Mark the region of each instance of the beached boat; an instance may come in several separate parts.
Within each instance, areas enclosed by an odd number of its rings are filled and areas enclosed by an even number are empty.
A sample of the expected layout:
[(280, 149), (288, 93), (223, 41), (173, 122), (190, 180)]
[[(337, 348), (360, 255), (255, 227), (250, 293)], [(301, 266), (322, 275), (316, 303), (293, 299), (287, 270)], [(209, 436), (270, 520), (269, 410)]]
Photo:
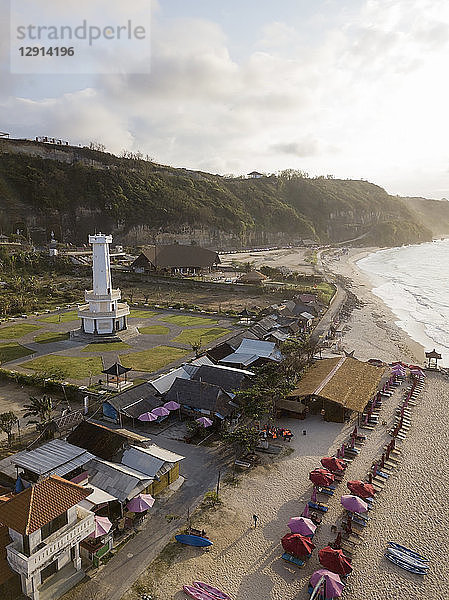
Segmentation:
[(424, 575), (427, 573), (427, 569), (422, 568), (415, 565), (409, 562), (402, 560), (391, 554), (387, 552), (385, 555), (388, 560), (407, 571), (417, 574)]
[(206, 583), (199, 581), (194, 581), (193, 583), (194, 587), (196, 587), (206, 592), (215, 598), (219, 600), (231, 600), (231, 597), (226, 593)]
[(187, 534), (180, 534), (175, 536), (176, 540), (181, 543), (187, 545), (199, 547), (207, 547), (213, 545), (213, 542), (207, 538), (195, 535)]
[(423, 562), (403, 553), (399, 550), (391, 548), (388, 548), (387, 551), (388, 555), (393, 556), (404, 562), (409, 563), (414, 566), (415, 566), (424, 570), (428, 570), (429, 566), (428, 563)]
[(184, 585), (183, 587), (183, 591), (188, 595), (196, 600), (216, 600), (216, 598), (210, 594), (203, 590), (199, 588), (194, 586)]
[(389, 547), (400, 551), (405, 554), (406, 554), (418, 560), (428, 564), (429, 560), (429, 559), (403, 546), (394, 542), (389, 541), (391, 542), (388, 542)]

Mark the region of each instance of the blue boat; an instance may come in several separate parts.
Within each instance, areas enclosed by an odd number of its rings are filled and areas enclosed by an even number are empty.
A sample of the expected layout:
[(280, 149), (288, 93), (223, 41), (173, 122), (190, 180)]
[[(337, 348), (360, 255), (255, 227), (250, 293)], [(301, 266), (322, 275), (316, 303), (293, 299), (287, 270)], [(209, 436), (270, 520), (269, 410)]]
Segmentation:
[(427, 573), (427, 569), (419, 567), (412, 563), (401, 560), (395, 556), (387, 552), (385, 554), (386, 558), (398, 566), (410, 572), (417, 574), (424, 575)]
[(175, 536), (176, 540), (181, 543), (187, 545), (199, 547), (207, 547), (213, 545), (213, 542), (207, 538), (195, 535), (187, 534), (180, 534)]
[(403, 546), (394, 542), (389, 541), (388, 544), (390, 547), (400, 551), (405, 554), (417, 560), (426, 563), (430, 562), (429, 561), (429, 559)]

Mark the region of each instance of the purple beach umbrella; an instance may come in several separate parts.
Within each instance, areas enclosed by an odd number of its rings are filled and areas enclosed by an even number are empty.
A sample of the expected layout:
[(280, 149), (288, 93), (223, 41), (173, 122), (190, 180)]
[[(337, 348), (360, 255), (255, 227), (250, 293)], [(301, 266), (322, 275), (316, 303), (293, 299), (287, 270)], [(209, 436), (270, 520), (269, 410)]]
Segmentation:
[(206, 417), (201, 417), (197, 419), (196, 418), (196, 422), (203, 426), (205, 428), (210, 427), (213, 423), (214, 422)]
[(157, 420), (157, 416), (151, 413), (151, 412), (148, 412), (144, 413), (138, 417), (138, 420), (145, 422), (151, 422)]
[(310, 536), (314, 534), (316, 530), (316, 526), (309, 518), (299, 517), (291, 517), (288, 523), (288, 526), (292, 533), (298, 533), (304, 536)]
[(151, 495), (147, 494), (140, 494), (134, 498), (125, 506), (130, 512), (134, 512), (138, 513), (143, 512), (147, 510), (153, 506), (155, 499)]
[(315, 486), (314, 485), (311, 497), (311, 501), (316, 503), (317, 501), (317, 491)]
[(165, 408), (164, 406), (160, 406), (158, 407), (157, 407), (151, 411), (152, 414), (158, 416), (156, 417), (166, 416), (170, 414), (170, 411)]
[(164, 404), (163, 407), (170, 411), (179, 409), (180, 408), (180, 404), (175, 401), (169, 401)]
[(94, 519), (95, 525), (95, 531), (91, 533), (88, 537), (97, 538), (107, 534), (110, 530), (112, 526), (111, 521), (107, 517), (103, 517), (95, 515)]
[(344, 508), (352, 512), (358, 512), (360, 513), (367, 512), (368, 508), (367, 503), (360, 498), (356, 496), (350, 494), (341, 496), (341, 503)]
[(326, 600), (330, 600), (337, 597), (341, 597), (344, 587), (344, 585), (340, 578), (337, 574), (330, 571), (326, 569), (321, 569), (314, 572), (310, 580), (310, 583), (314, 588), (323, 576), (325, 579), (325, 596)]
[(309, 518), (310, 513), (308, 504), (306, 504), (304, 509), (301, 515), (303, 517), (307, 519)]

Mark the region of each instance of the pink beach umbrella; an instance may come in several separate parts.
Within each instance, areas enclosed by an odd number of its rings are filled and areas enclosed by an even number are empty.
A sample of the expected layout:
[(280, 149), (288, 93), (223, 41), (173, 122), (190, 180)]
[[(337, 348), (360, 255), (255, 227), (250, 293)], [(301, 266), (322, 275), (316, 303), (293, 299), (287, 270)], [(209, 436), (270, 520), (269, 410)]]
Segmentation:
[(143, 422), (151, 422), (157, 420), (158, 417), (150, 412), (146, 412), (139, 416), (138, 419), (139, 420)]
[(206, 417), (201, 417), (195, 420), (198, 423), (205, 428), (209, 427), (213, 425), (213, 421), (209, 419)]
[(317, 493), (316, 488), (314, 485), (311, 497), (311, 501), (316, 503), (317, 501)]
[(292, 533), (298, 533), (304, 536), (311, 536), (315, 533), (316, 529), (316, 525), (308, 518), (300, 517), (291, 517), (288, 523), (288, 526)]
[(169, 401), (164, 404), (163, 407), (170, 411), (179, 409), (180, 408), (180, 404), (175, 401)]
[(314, 572), (310, 580), (310, 584), (315, 587), (323, 576), (325, 580), (325, 596), (326, 600), (330, 600), (337, 597), (341, 597), (344, 587), (343, 583), (338, 575), (326, 569), (321, 569)]
[(356, 496), (347, 494), (341, 496), (341, 503), (344, 508), (352, 512), (358, 512), (360, 513), (367, 512), (368, 508), (368, 504), (360, 498)]
[(304, 509), (301, 515), (303, 517), (307, 519), (309, 518), (310, 514), (310, 512), (308, 504), (306, 504)]
[(134, 498), (125, 506), (131, 512), (139, 513), (147, 510), (153, 506), (155, 499), (151, 495), (147, 494), (140, 494)]
[(170, 411), (165, 408), (164, 406), (160, 406), (158, 407), (157, 407), (151, 411), (152, 414), (158, 416), (156, 417), (166, 416), (170, 414)]
[(88, 537), (97, 538), (107, 534), (110, 530), (112, 526), (111, 521), (106, 517), (96, 516), (96, 514), (94, 518), (95, 526), (95, 531), (91, 533)]

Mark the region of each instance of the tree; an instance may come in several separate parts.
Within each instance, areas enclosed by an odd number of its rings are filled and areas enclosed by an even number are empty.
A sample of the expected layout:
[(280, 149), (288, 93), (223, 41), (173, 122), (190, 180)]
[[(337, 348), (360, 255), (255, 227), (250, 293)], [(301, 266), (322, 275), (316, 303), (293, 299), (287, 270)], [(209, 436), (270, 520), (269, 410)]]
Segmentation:
[(12, 436), (12, 428), (18, 421), (17, 416), (11, 411), (3, 413), (0, 414), (0, 430), (7, 434), (8, 438), (8, 445), (11, 446)]
[(242, 426), (235, 429), (234, 431), (225, 433), (223, 435), (224, 440), (241, 450), (243, 450), (247, 453), (252, 453), (258, 444), (260, 439), (258, 430), (253, 427), (246, 427)]
[(25, 405), (24, 418), (33, 417), (37, 417), (27, 422), (29, 424), (36, 424), (41, 425), (45, 423), (51, 419), (53, 407), (52, 400), (49, 396), (45, 395), (41, 398), (33, 397), (29, 396), (30, 404)]

